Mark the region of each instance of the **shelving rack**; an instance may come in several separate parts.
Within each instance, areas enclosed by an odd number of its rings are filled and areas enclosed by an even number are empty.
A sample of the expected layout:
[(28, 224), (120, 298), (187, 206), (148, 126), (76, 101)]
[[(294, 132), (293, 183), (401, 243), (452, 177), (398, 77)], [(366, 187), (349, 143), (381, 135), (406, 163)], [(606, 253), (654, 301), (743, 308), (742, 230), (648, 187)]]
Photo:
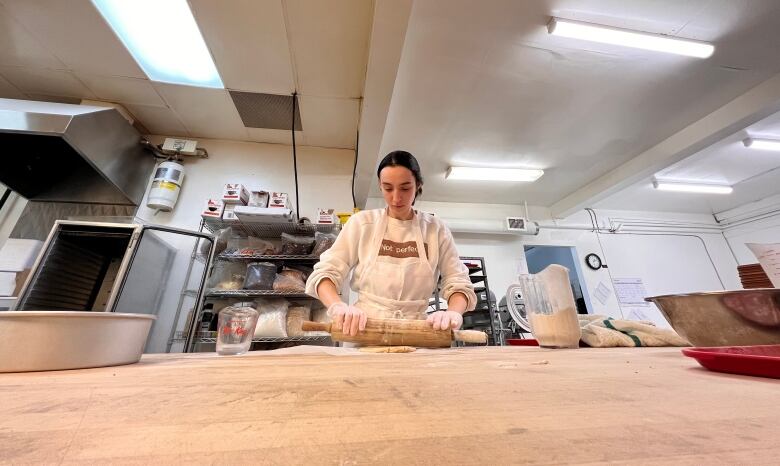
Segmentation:
[(477, 304), (474, 310), (464, 315), (464, 323), (463, 328), (484, 331), (488, 333), (489, 345), (503, 345), (503, 341), (500, 323), (496, 311), (495, 304), (491, 296), (484, 257), (462, 256), (459, 259), (465, 264), (476, 264), (476, 267), (469, 267), (469, 276), (471, 281), (475, 286), (474, 290), (477, 295)]
[[(216, 219), (204, 219), (201, 223), (201, 229), (214, 233), (224, 228), (230, 227), (241, 236), (250, 236), (266, 239), (279, 239), (283, 233), (298, 235), (312, 235), (316, 232), (328, 233), (339, 232), (341, 225), (315, 224), (226, 222)], [(261, 297), (277, 297), (295, 300), (314, 300), (304, 293), (269, 290), (225, 290), (211, 289), (204, 292), (205, 301), (216, 299), (251, 299)], [(256, 254), (222, 253), (214, 257), (214, 261), (254, 261), (299, 263), (311, 265), (319, 260), (319, 256), (307, 255), (262, 255)], [(216, 343), (216, 332), (197, 332), (193, 329), (202, 319), (203, 309), (198, 309), (187, 331), (178, 333), (172, 337), (172, 342), (187, 342), (187, 351), (194, 351), (196, 344)], [(263, 337), (252, 339), (253, 343), (331, 343), (330, 336), (299, 336), (297, 337), (271, 338)], [(197, 259), (198, 254), (193, 250), (193, 258)], [(192, 290), (182, 290), (183, 294), (192, 292)]]
[[(286, 337), (257, 337), (252, 339), (252, 343), (286, 343), (291, 342), (302, 343), (306, 342), (311, 343), (319, 342), (326, 343), (331, 341), (329, 336), (322, 335), (322, 336), (317, 335), (315, 336)], [(203, 343), (216, 343), (216, 332), (197, 332), (196, 337), (198, 342)], [(185, 332), (178, 332), (173, 340), (183, 342), (186, 338)]]
[(216, 219), (202, 220), (202, 226), (209, 231), (213, 233), (224, 228), (231, 227), (236, 231), (246, 236), (252, 236), (269, 239), (280, 238), (282, 233), (297, 234), (312, 234), (318, 231), (324, 233), (328, 233), (341, 230), (340, 224), (301, 224), (288, 222), (286, 223), (260, 223), (236, 222), (226, 222)]
[[(478, 299), (476, 309), (465, 314), (464, 319), (463, 329), (481, 330), (488, 334), (489, 345), (504, 345), (504, 340), (495, 305), (491, 297), (485, 262), (483, 257), (462, 256), (458, 258), (464, 263), (477, 263), (477, 267), (469, 267), (469, 278), (475, 286), (474, 290)], [(440, 296), (438, 285), (428, 306), (434, 308), (428, 312), (440, 311)]]

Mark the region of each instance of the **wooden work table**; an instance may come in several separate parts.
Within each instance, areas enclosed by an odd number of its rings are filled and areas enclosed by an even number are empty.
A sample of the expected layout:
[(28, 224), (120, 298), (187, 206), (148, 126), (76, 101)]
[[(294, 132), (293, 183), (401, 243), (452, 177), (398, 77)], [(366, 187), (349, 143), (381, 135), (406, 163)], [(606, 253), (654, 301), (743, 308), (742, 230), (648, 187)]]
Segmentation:
[(467, 464), (550, 463), (776, 464), (780, 455), (780, 381), (707, 372), (674, 348), (548, 350), (518, 347), (477, 347), (398, 354), (357, 354), (355, 350), (329, 349), (330, 355), (303, 348), (230, 357), (207, 354), (175, 355), (145, 355), (139, 365), (44, 373), (0, 374), (0, 463), (73, 463), (328, 464)]

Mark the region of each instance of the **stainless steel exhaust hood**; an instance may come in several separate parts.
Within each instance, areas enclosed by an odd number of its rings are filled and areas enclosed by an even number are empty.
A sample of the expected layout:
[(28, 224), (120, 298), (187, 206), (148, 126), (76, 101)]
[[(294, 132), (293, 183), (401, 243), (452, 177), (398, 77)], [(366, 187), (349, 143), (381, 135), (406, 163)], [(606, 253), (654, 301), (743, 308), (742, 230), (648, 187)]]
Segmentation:
[(139, 143), (141, 137), (137, 130), (114, 108), (6, 99), (0, 99), (0, 182), (31, 201), (131, 205), (138, 205), (142, 200), (155, 160)]

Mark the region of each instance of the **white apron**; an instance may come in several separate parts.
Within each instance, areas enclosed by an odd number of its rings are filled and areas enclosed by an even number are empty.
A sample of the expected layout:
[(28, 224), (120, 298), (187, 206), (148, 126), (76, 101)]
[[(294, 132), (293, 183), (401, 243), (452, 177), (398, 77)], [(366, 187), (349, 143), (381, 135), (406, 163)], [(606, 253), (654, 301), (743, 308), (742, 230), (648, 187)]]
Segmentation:
[(367, 265), (361, 275), (361, 279), (358, 285), (358, 299), (355, 305), (366, 312), (369, 318), (425, 319), (430, 297), (434, 289), (435, 283), (434, 271), (428, 260), (418, 217), (416, 211), (413, 221), (418, 257), (405, 258), (402, 264), (391, 262), (392, 258), (378, 255), (389, 223), (386, 208), (382, 214), (371, 241), (371, 253)]

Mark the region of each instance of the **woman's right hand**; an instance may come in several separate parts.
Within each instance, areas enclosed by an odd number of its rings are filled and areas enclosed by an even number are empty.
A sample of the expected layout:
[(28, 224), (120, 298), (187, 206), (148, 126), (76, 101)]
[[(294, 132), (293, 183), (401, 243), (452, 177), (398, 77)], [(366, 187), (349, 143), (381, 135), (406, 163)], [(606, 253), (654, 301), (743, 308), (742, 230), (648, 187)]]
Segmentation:
[(350, 306), (342, 302), (338, 302), (329, 306), (327, 313), (331, 318), (335, 329), (341, 330), (344, 335), (356, 336), (361, 331), (365, 330), (367, 319), (367, 314), (361, 309), (355, 306)]

